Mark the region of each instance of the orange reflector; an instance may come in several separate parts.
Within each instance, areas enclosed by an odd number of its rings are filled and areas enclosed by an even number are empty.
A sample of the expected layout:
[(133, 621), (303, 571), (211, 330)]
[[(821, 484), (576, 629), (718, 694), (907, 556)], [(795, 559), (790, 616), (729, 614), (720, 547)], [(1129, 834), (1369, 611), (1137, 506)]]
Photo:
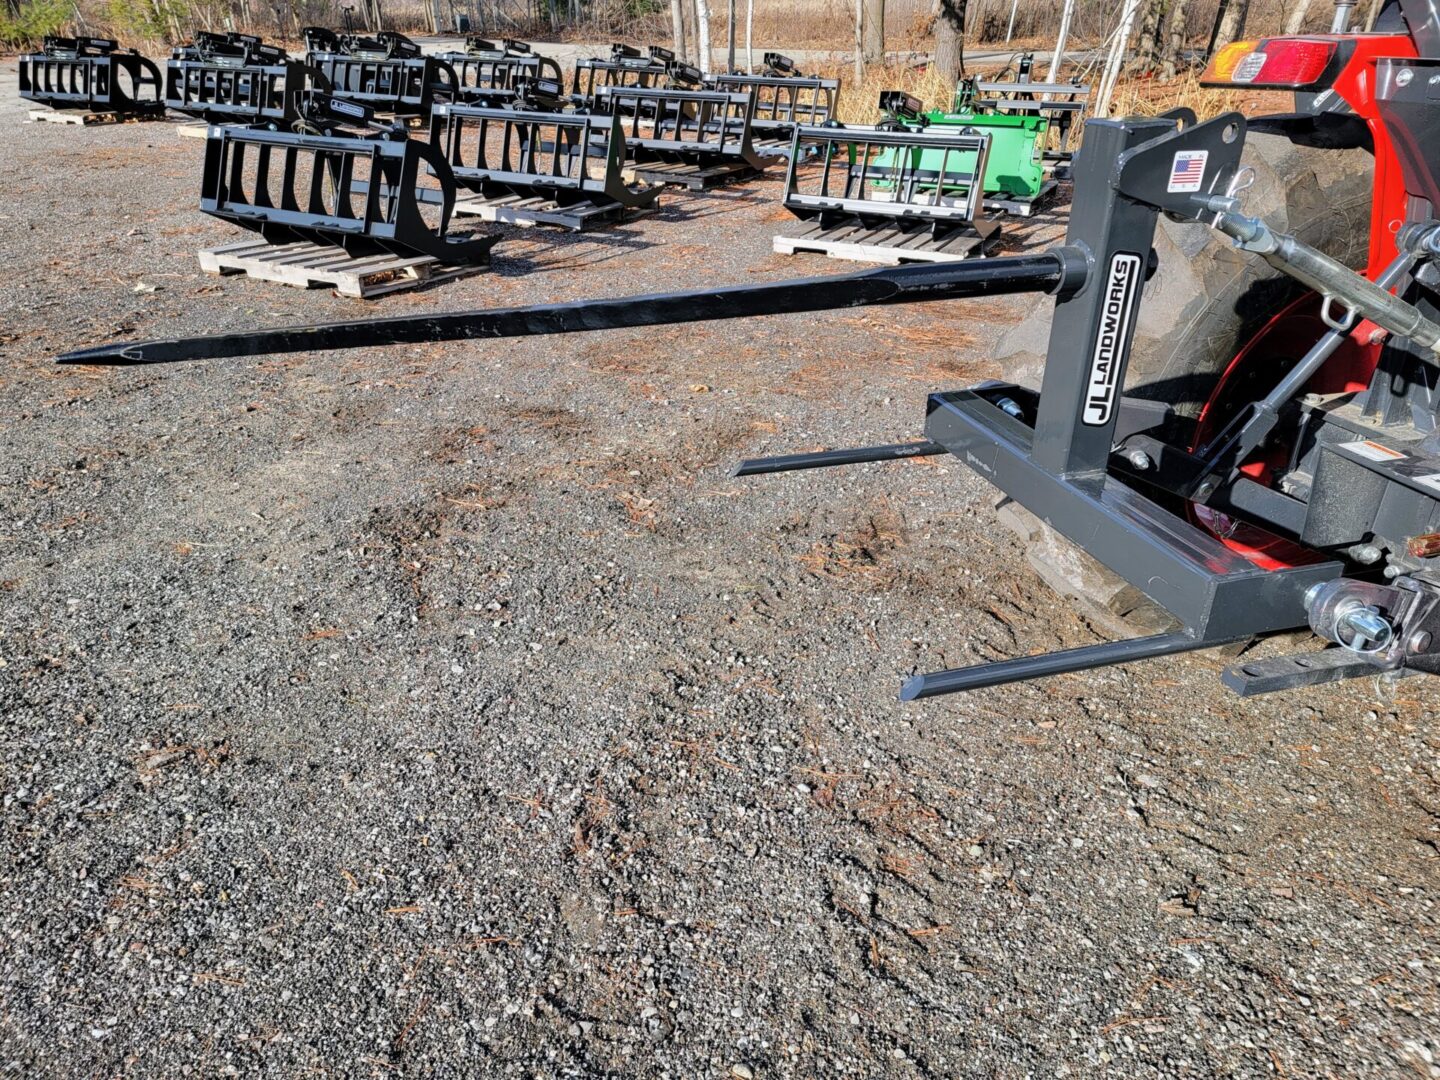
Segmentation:
[(1201, 78), (1201, 83), (1230, 83), (1236, 68), (1242, 59), (1256, 52), (1260, 44), (1258, 40), (1235, 41), (1225, 46), (1214, 55)]
[(1408, 538), (1406, 544), (1408, 553), (1414, 558), (1429, 558), (1440, 554), (1440, 533), (1430, 533)]

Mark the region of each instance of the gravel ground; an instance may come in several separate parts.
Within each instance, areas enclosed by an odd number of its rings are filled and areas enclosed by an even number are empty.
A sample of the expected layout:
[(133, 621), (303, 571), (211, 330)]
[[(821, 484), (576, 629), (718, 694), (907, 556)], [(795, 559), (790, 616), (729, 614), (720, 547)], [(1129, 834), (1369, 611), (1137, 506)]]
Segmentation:
[[(1036, 579), (975, 476), (944, 459), (741, 482), (726, 472), (742, 455), (915, 437), (926, 392), (996, 375), (982, 358), (999, 330), (1044, 308), (1022, 299), (551, 339), (358, 351), (147, 370), (54, 369), (54, 352), (111, 338), (578, 297), (844, 269), (824, 259), (774, 257), (776, 180), (704, 197), (671, 195), (662, 214), (589, 238), (509, 231), (490, 273), (372, 304), (199, 273), (194, 252), (235, 232), (195, 211), (201, 145), (162, 123), (83, 129), (24, 123), (10, 60), (0, 66), (0, 398), (0, 791), (0, 1050), (7, 1072), (22, 1076), (449, 1075), (708, 1077), (1436, 1076), (1440, 807), (1431, 683), (1356, 684), (1240, 702), (1217, 685), (1218, 657), (1190, 656), (905, 706), (895, 696), (905, 673), (1100, 640)], [(1044, 221), (1017, 234), (1016, 244), (1055, 234)]]

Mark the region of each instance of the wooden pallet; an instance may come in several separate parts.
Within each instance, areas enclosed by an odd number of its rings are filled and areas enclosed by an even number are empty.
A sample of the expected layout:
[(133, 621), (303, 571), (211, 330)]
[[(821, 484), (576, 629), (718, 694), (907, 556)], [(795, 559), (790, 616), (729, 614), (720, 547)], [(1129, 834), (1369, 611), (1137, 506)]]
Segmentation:
[(999, 224), (992, 221), (976, 221), (935, 238), (922, 226), (901, 226), (868, 227), (857, 220), (827, 227), (816, 221), (795, 236), (774, 236), (772, 249), (779, 254), (791, 255), (801, 252), (823, 253), (832, 258), (891, 265), (913, 262), (948, 262), (983, 256), (998, 239)]
[(700, 191), (727, 184), (748, 180), (758, 175), (760, 171), (746, 162), (740, 161), (705, 167), (687, 163), (627, 162), (621, 176), (628, 183), (641, 182), (680, 186), (692, 191)]
[(78, 126), (93, 126), (134, 122), (165, 120), (164, 112), (152, 112), (127, 115), (113, 112), (86, 112), (75, 110), (34, 109), (28, 111), (29, 121)]
[(1058, 182), (1054, 179), (1046, 179), (1033, 197), (1027, 199), (1013, 198), (997, 194), (984, 196), (984, 208), (993, 212), (1001, 212), (1016, 216), (1029, 217), (1050, 203), (1058, 190)]
[(429, 256), (408, 258), (388, 253), (357, 257), (339, 248), (306, 241), (275, 245), (259, 238), (199, 251), (201, 270), (211, 274), (246, 273), (249, 277), (301, 288), (328, 285), (344, 296), (367, 299), (425, 284), (469, 275), (484, 269), (484, 265), (450, 267)]
[(653, 212), (656, 203), (641, 209), (628, 209), (618, 202), (603, 204), (588, 202), (562, 206), (552, 199), (514, 195), (487, 198), (478, 194), (458, 197), (454, 206), (454, 214), (475, 216), (487, 221), (511, 224), (523, 227), (550, 225), (577, 232), (641, 216)]
[(182, 123), (176, 126), (177, 137), (203, 139), (207, 138), (210, 125), (204, 122)]

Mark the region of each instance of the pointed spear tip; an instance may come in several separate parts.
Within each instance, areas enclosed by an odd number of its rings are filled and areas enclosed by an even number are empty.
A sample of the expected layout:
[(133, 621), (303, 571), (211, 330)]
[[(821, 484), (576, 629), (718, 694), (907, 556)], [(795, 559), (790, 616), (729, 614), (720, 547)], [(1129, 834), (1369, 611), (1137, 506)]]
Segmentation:
[(66, 352), (56, 357), (55, 362), (61, 365), (97, 365), (114, 366), (140, 364), (146, 362), (142, 344), (111, 343), (109, 344)]

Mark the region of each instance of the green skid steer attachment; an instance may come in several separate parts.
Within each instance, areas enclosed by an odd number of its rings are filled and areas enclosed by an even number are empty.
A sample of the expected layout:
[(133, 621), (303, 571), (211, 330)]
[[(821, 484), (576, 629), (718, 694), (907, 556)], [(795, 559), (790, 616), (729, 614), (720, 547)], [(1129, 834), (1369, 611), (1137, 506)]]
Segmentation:
[[(881, 96), (882, 127), (895, 132), (936, 133), (947, 130), (989, 136), (989, 154), (982, 183), (985, 209), (1028, 217), (1053, 196), (1058, 185), (1046, 168), (1044, 154), (1050, 120), (1045, 115), (979, 112), (969, 107), (959, 112), (923, 111), (916, 100), (901, 92), (884, 92)], [(919, 154), (917, 163), (921, 175), (939, 172), (941, 150), (921, 148), (909, 149), (896, 148), (892, 154)]]

